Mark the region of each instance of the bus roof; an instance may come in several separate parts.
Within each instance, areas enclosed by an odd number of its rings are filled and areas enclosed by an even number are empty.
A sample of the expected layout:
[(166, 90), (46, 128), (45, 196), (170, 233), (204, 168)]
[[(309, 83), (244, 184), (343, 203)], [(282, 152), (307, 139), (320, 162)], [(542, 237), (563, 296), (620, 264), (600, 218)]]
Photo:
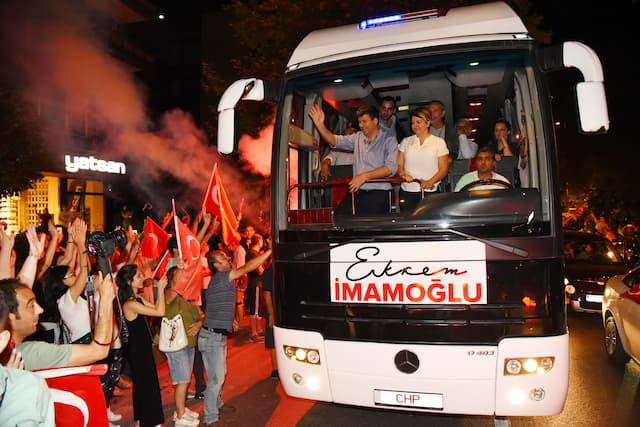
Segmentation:
[(406, 22), (399, 21), (385, 25), (360, 30), (357, 24), (355, 24), (314, 31), (306, 36), (294, 51), (287, 66), (288, 70), (344, 59), (379, 53), (391, 52), (430, 46), (479, 41), (512, 39), (517, 36), (526, 36), (527, 30), (518, 15), (503, 1), (451, 9), (442, 15), (426, 19), (411, 20)]

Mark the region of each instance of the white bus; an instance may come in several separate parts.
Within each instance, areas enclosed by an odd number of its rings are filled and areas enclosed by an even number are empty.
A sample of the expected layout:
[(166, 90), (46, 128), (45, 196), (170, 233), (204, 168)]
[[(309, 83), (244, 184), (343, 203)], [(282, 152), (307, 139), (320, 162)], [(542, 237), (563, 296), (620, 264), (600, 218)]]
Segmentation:
[[(519, 17), (505, 3), (491, 3), (447, 10), (436, 10), (367, 20), (361, 23), (311, 32), (295, 49), (277, 89), (258, 79), (242, 79), (229, 87), (219, 103), (219, 152), (230, 153), (237, 149), (234, 107), (243, 100), (276, 100), (277, 108), (273, 141), (270, 203), (276, 306), (275, 337), (279, 375), (286, 393), (292, 396), (351, 405), (453, 414), (492, 415), (496, 417), (553, 415), (561, 412), (568, 392), (569, 344), (566, 321), (560, 199), (553, 123), (546, 72), (576, 67), (584, 79), (575, 86), (580, 128), (585, 133), (605, 132), (609, 126), (601, 63), (591, 48), (573, 41), (545, 48), (535, 43)], [(399, 125), (409, 134), (409, 111), (437, 99), (444, 103), (449, 123), (463, 117), (472, 121), (479, 145), (491, 137), (494, 120), (507, 118), (522, 148), (506, 169), (513, 188), (451, 192), (460, 174), (474, 168), (470, 160), (454, 160), (440, 191), (427, 197), (414, 210), (402, 211), (396, 191), (390, 193), (390, 211), (380, 216), (335, 216), (336, 199), (344, 198), (344, 179), (320, 180), (319, 162), (326, 149), (307, 113), (312, 104), (322, 106), (328, 128), (338, 135), (357, 122), (355, 111), (361, 105), (378, 106), (387, 95), (397, 101)], [(387, 179), (397, 190), (397, 179)]]

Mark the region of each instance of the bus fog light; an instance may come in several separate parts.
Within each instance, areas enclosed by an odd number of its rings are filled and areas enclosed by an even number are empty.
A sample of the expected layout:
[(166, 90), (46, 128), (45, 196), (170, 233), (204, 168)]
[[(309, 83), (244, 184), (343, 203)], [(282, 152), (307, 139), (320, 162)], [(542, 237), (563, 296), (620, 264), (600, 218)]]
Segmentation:
[(319, 389), (320, 387), (320, 379), (315, 376), (311, 376), (306, 378), (305, 384), (309, 389), (315, 391)]
[(293, 381), (297, 384), (301, 384), (303, 380), (303, 378), (300, 374), (296, 373), (295, 372), (292, 376)]
[(508, 392), (508, 401), (513, 405), (520, 405), (525, 402), (526, 396), (526, 392), (521, 389), (514, 389)]
[(545, 397), (546, 393), (544, 389), (539, 387), (535, 388), (530, 391), (530, 399), (537, 401), (542, 401)]
[(519, 374), (522, 367), (522, 366), (519, 360), (515, 359), (511, 359), (506, 362), (505, 366), (506, 372), (512, 375), (516, 375)]

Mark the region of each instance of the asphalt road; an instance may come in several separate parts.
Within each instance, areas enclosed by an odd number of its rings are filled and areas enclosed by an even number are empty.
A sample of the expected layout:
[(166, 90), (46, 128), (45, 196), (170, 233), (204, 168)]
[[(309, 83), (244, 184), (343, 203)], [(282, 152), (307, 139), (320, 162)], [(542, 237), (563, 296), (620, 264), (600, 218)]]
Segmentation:
[[(228, 371), (223, 393), (226, 402), (236, 407), (238, 412), (222, 418), (226, 426), (254, 427), (259, 426), (288, 427), (343, 426), (365, 427), (400, 426), (404, 427), (423, 426), (489, 427), (494, 425), (493, 417), (475, 416), (459, 416), (401, 412), (344, 406), (292, 398), (285, 396), (279, 382), (269, 378), (270, 364), (267, 352), (261, 344), (252, 344), (248, 339), (248, 332), (245, 326), (237, 336), (230, 340), (228, 356)], [(631, 361), (621, 368), (609, 362), (603, 348), (603, 334), (600, 316), (570, 313), (569, 317), (570, 337), (570, 382), (568, 399), (561, 414), (551, 417), (513, 417), (508, 419), (512, 427), (531, 426), (539, 427), (570, 426), (613, 426), (620, 427), (640, 425), (640, 366)], [(172, 389), (165, 364), (159, 364), (159, 371), (167, 426), (171, 426), (171, 415), (174, 411)], [(125, 417), (120, 426), (133, 426), (129, 390), (114, 400), (114, 411), (122, 413)], [(202, 413), (202, 401), (190, 401), (188, 407)]]

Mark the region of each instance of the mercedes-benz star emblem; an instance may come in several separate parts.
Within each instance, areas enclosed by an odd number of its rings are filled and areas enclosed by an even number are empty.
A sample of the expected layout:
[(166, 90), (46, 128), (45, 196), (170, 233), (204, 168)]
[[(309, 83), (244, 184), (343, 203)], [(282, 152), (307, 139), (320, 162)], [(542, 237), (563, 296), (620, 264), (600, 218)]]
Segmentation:
[(409, 374), (415, 372), (419, 368), (420, 362), (418, 356), (414, 353), (408, 350), (400, 350), (396, 355), (394, 361), (396, 366), (401, 372)]

